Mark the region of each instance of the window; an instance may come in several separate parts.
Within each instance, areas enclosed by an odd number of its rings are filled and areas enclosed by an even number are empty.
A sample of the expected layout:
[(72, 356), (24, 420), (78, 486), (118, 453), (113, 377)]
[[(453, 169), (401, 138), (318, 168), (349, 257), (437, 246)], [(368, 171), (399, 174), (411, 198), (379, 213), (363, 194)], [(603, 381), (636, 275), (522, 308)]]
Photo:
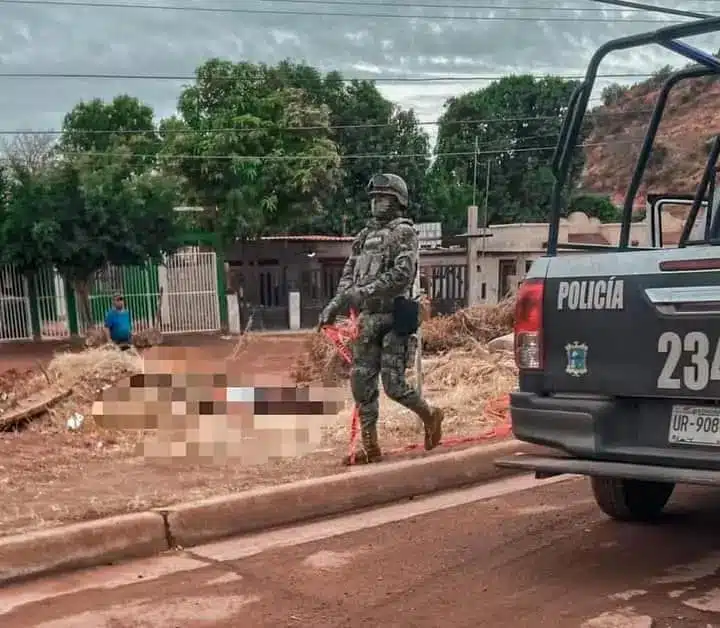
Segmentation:
[(498, 279), (499, 291), (499, 298), (504, 299), (510, 295), (512, 288), (510, 278), (516, 276), (517, 272), (517, 261), (514, 259), (504, 259), (499, 261), (499, 275)]

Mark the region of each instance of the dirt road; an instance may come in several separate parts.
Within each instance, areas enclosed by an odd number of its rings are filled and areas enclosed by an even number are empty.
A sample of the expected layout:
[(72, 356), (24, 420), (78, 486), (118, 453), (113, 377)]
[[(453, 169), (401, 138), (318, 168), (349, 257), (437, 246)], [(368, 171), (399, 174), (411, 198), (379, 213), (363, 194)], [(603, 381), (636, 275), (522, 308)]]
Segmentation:
[(144, 561), (20, 585), (0, 591), (0, 627), (81, 628), (199, 627), (246, 628), (307, 626), (332, 628), (363, 626), (430, 628), (526, 627), (581, 628), (703, 628), (720, 625), (720, 492), (684, 489), (675, 496), (666, 522), (653, 526), (622, 525), (605, 519), (591, 501), (585, 480), (569, 478), (542, 484), (524, 477), (484, 487), (414, 501), (343, 518), (211, 545)]

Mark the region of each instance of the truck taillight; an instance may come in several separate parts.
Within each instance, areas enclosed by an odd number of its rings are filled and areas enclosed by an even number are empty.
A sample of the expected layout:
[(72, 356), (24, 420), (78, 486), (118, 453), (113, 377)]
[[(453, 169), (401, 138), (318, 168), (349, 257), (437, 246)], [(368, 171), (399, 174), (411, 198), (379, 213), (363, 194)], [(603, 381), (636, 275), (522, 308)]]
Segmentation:
[(543, 279), (528, 279), (521, 284), (517, 294), (515, 311), (514, 344), (515, 359), (518, 368), (524, 370), (539, 370), (543, 368), (542, 323), (544, 283)]

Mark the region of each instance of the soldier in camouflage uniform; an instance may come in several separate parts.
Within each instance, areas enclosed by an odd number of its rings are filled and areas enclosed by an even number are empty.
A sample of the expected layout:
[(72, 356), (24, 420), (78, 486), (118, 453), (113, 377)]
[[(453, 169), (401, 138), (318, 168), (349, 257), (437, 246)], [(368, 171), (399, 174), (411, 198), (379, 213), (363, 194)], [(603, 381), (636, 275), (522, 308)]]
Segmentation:
[[(424, 444), (426, 451), (435, 448), (441, 440), (442, 409), (430, 406), (405, 379), (411, 335), (417, 330), (407, 325), (407, 319), (400, 325), (399, 304), (412, 314), (412, 290), (418, 264), (418, 239), (412, 220), (404, 216), (408, 207), (408, 190), (403, 178), (393, 174), (381, 174), (373, 177), (368, 185), (372, 218), (354, 239), (351, 254), (345, 264), (336, 294), (320, 315), (320, 326), (332, 324), (337, 316), (353, 308), (359, 311), (359, 336), (353, 348), (353, 362), (351, 374), (351, 390), (360, 413), (362, 449), (355, 454), (355, 462), (365, 464), (382, 460), (378, 442), (377, 427), (379, 408), (378, 376), (388, 397), (416, 413), (423, 421), (425, 433)], [(418, 324), (419, 313), (416, 308), (414, 326)], [(346, 465), (350, 463), (349, 455), (344, 461)]]

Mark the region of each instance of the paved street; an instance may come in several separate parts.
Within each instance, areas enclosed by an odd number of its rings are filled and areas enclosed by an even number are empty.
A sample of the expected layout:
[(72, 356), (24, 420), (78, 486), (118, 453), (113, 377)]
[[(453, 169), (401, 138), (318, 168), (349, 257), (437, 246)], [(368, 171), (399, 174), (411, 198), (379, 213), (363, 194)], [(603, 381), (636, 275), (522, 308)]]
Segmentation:
[(492, 485), (409, 502), (361, 514), (177, 552), (162, 557), (14, 586), (0, 592), (0, 626), (11, 628), (183, 628), (340, 627), (369, 626), (427, 628), (494, 626), (576, 628), (703, 628), (720, 625), (720, 492), (684, 488), (675, 495), (668, 520), (657, 526), (624, 525), (608, 521), (593, 505), (585, 479), (569, 478), (542, 484), (524, 476)]

